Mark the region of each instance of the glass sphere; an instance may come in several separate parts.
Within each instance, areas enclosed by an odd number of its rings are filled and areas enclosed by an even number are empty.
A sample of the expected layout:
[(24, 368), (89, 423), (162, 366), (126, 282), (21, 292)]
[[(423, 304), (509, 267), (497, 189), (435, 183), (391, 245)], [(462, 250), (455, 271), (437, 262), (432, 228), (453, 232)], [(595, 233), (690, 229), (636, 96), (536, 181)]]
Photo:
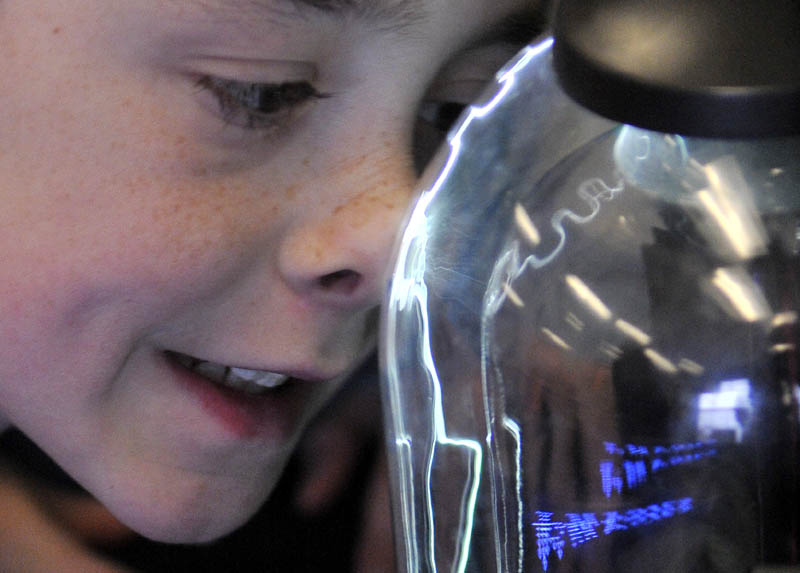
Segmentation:
[(496, 83), (464, 114), (424, 179), (419, 199), (400, 238), (383, 321), (382, 368), (399, 564), (404, 571), (746, 572), (800, 564), (800, 356), (797, 349), (800, 306), (800, 137), (742, 140), (705, 139), (648, 131), (600, 118), (571, 101), (559, 87), (552, 70), (550, 38), (528, 46), (498, 74)]

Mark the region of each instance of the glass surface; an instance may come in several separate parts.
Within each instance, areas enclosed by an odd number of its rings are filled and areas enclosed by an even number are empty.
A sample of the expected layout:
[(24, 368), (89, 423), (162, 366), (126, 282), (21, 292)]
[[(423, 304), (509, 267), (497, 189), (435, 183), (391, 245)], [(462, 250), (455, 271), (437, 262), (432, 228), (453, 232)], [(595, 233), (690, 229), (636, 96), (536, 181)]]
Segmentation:
[(683, 572), (796, 570), (800, 561), (800, 363), (796, 346), (800, 301), (800, 137), (743, 141), (707, 140), (645, 131), (608, 122), (575, 105), (560, 90), (551, 72), (549, 38), (526, 48), (500, 72), (483, 99), (468, 109), (423, 182), (422, 193), (400, 240), (383, 322), (382, 362), (399, 564), (402, 571), (564, 571)]

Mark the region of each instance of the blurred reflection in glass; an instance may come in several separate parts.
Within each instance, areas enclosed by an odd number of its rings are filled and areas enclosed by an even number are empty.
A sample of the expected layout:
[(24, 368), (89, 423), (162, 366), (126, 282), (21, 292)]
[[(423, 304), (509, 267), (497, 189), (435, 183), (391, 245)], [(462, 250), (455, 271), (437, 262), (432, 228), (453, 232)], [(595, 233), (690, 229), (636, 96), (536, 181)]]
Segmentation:
[(562, 93), (551, 71), (551, 41), (546, 38), (524, 51), (498, 75), (497, 84), (466, 113), (422, 185), (423, 193), (401, 240), (384, 323), (384, 397), (388, 409), (400, 562), (406, 571), (743, 572), (774, 564), (797, 566), (800, 532), (800, 468), (797, 335), (800, 294), (800, 137), (711, 140), (650, 131), (607, 121), (578, 106)]

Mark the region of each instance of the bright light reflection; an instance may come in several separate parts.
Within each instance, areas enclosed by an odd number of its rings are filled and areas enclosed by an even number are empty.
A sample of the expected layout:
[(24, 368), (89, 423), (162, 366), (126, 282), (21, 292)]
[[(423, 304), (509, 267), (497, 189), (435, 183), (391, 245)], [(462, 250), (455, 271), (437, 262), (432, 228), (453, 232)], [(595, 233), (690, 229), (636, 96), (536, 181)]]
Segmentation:
[(710, 163), (702, 168), (709, 184), (709, 188), (698, 191), (696, 197), (710, 215), (739, 258), (747, 259), (765, 251), (766, 235), (757, 214), (751, 192), (737, 164), (731, 157), (725, 157)]
[(711, 215), (724, 232), (735, 251), (738, 256), (743, 259), (748, 258), (750, 247), (747, 235), (743, 234), (740, 222), (728, 215), (720, 204), (708, 190), (702, 190), (696, 193), (697, 198), (703, 206)]
[(617, 360), (621, 357), (623, 353), (621, 348), (606, 341), (603, 341), (599, 346), (601, 352), (609, 357), (613, 360)]
[(544, 326), (541, 330), (553, 343), (565, 350), (571, 350), (571, 346), (564, 341), (561, 337), (556, 334), (551, 330), (545, 327)]
[(592, 290), (576, 275), (569, 274), (565, 276), (565, 280), (568, 285), (573, 291), (579, 301), (583, 303), (588, 309), (602, 320), (608, 320), (612, 317), (612, 312)]
[(522, 465), (521, 458), (522, 454), (521, 437), (521, 429), (518, 423), (504, 414), (503, 419), (503, 427), (510, 433), (515, 444), (515, 487), (517, 523), (517, 530), (518, 534), (517, 545), (519, 549), (517, 565), (517, 572), (522, 573), (524, 556), (523, 527), (522, 470)]
[(798, 317), (796, 311), (783, 311), (785, 312), (780, 312), (774, 315), (771, 321), (771, 326), (774, 328), (778, 328), (783, 326), (792, 325), (796, 323)]
[(551, 560), (557, 557), (560, 561), (568, 548), (576, 549), (588, 543), (596, 541), (605, 536), (613, 535), (621, 531), (632, 530), (688, 513), (695, 510), (693, 498), (688, 497), (663, 501), (646, 506), (633, 508), (625, 507), (598, 512), (575, 511), (558, 516), (552, 511), (535, 511), (536, 521), (532, 522), (537, 540), (537, 554), (543, 570), (547, 572)]
[(521, 233), (535, 246), (539, 244), (541, 240), (538, 230), (525, 209), (520, 203), (516, 203), (514, 210), (515, 221)]
[(700, 393), (698, 403), (698, 431), (701, 438), (712, 437), (728, 434), (732, 435), (735, 442), (739, 443), (743, 440), (744, 428), (743, 420), (747, 419), (754, 408), (751, 398), (751, 383), (747, 378), (721, 381), (716, 391)]
[[(431, 386), (432, 400), (432, 418), (435, 442), (445, 447), (450, 446), (466, 450), (470, 461), (464, 479), (464, 503), (460, 533), (455, 537), (458, 541), (457, 555), (458, 572), (464, 572), (468, 558), (482, 465), (483, 450), (476, 440), (450, 438), (446, 429), (441, 384), (432, 354), (427, 297), (427, 288), (423, 280), (398, 279), (398, 288), (407, 298), (401, 301), (402, 307), (416, 300), (422, 338), (421, 351), (421, 365)], [(428, 525), (427, 541), (430, 571), (438, 571), (435, 560), (436, 550), (435, 536), (436, 532), (433, 496), (431, 485), (436, 448), (434, 443), (430, 449), (426, 467), (424, 468), (426, 509)], [(396, 312), (390, 311), (387, 340), (387, 351), (389, 356), (398, 356), (395, 319)], [(399, 368), (392, 366), (388, 370), (393, 403), (400, 404), (399, 390), (402, 386), (398, 378)], [(417, 265), (412, 276), (424, 277), (425, 262), (423, 257), (411, 258)], [(402, 440), (412, 442), (413, 438), (405, 429), (400, 421), (395, 431)], [(428, 236), (422, 233), (417, 238), (420, 252), (424, 252), (424, 246)], [(403, 491), (409, 503), (413, 503), (413, 485), (411, 491)], [(413, 508), (403, 508), (408, 518), (413, 518)], [(405, 537), (416, 538), (416, 531)], [(398, 302), (393, 298), (389, 304)], [(409, 248), (409, 253), (413, 254), (414, 250)]]
[(719, 268), (713, 274), (711, 282), (726, 298), (744, 321), (754, 322), (768, 318), (771, 314), (768, 302), (760, 288), (743, 269), (736, 268)]
[(644, 353), (657, 368), (670, 374), (674, 374), (678, 372), (677, 367), (668, 359), (652, 348), (648, 348), (643, 351)]
[(572, 312), (568, 312), (565, 318), (565, 320), (571, 327), (580, 332), (584, 329), (584, 325), (583, 321), (579, 318)]
[(617, 319), (614, 324), (616, 328), (643, 346), (649, 345), (651, 341), (651, 337), (646, 333), (632, 324), (622, 319)]
[(678, 368), (688, 373), (693, 375), (698, 376), (703, 374), (705, 370), (703, 366), (692, 360), (687, 358), (681, 358), (678, 363)]
[(506, 282), (507, 283), (503, 283), (503, 289), (505, 293), (514, 305), (521, 308), (525, 306), (524, 302), (516, 291), (512, 288), (510, 284)]
[[(521, 54), (514, 65), (497, 76), (500, 88), (495, 96), (483, 106), (471, 106), (462, 122), (448, 137), (450, 151), (445, 164), (431, 188), (422, 194), (412, 212), (400, 243), (387, 312), (387, 356), (398, 357), (398, 344), (405, 343), (397, 340), (397, 317), (402, 309), (415, 306), (420, 323), (419, 330), (422, 334), (421, 364), (432, 390), (432, 421), (436, 443), (466, 450), (472, 461), (466, 479), (460, 531), (453, 534), (457, 540), (457, 556), (452, 570), (461, 573), (466, 569), (470, 549), (483, 457), (483, 451), (479, 442), (468, 439), (454, 439), (447, 434), (442, 398), (442, 389), (432, 354), (426, 285), (424, 280), (426, 265), (425, 257), (428, 238), (428, 207), (447, 180), (461, 152), (463, 134), (472, 122), (489, 114), (504, 98), (515, 83), (515, 75), (537, 56), (548, 51), (553, 39), (548, 39), (534, 46), (528, 46)], [(434, 465), (435, 446), (431, 446), (425, 473), (427, 512), (427, 570), (437, 572), (433, 494), (431, 490), (432, 469)], [(413, 514), (413, 475), (402, 486), (405, 526), (414, 529), (405, 533), (409, 570), (421, 570), (416, 558), (416, 537), (426, 535), (416, 529)], [(387, 366), (391, 401), (397, 411), (402, 411), (400, 391), (404, 384), (398, 379), (400, 369), (395, 363)], [(412, 443), (413, 438), (405, 428), (402, 418), (394, 417), (394, 430), (399, 443)]]

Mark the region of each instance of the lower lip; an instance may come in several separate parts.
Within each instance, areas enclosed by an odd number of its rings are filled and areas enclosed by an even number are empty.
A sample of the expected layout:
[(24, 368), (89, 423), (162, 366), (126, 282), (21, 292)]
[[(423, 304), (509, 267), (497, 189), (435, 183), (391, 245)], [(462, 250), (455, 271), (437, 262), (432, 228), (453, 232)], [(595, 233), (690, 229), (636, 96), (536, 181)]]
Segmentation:
[(289, 382), (283, 387), (272, 389), (267, 394), (251, 395), (215, 384), (168, 359), (166, 360), (175, 374), (178, 383), (197, 399), (203, 411), (220, 424), (228, 432), (240, 439), (263, 437), (286, 439), (297, 428), (304, 406), (309, 405), (310, 400), (308, 384), (300, 382)]

